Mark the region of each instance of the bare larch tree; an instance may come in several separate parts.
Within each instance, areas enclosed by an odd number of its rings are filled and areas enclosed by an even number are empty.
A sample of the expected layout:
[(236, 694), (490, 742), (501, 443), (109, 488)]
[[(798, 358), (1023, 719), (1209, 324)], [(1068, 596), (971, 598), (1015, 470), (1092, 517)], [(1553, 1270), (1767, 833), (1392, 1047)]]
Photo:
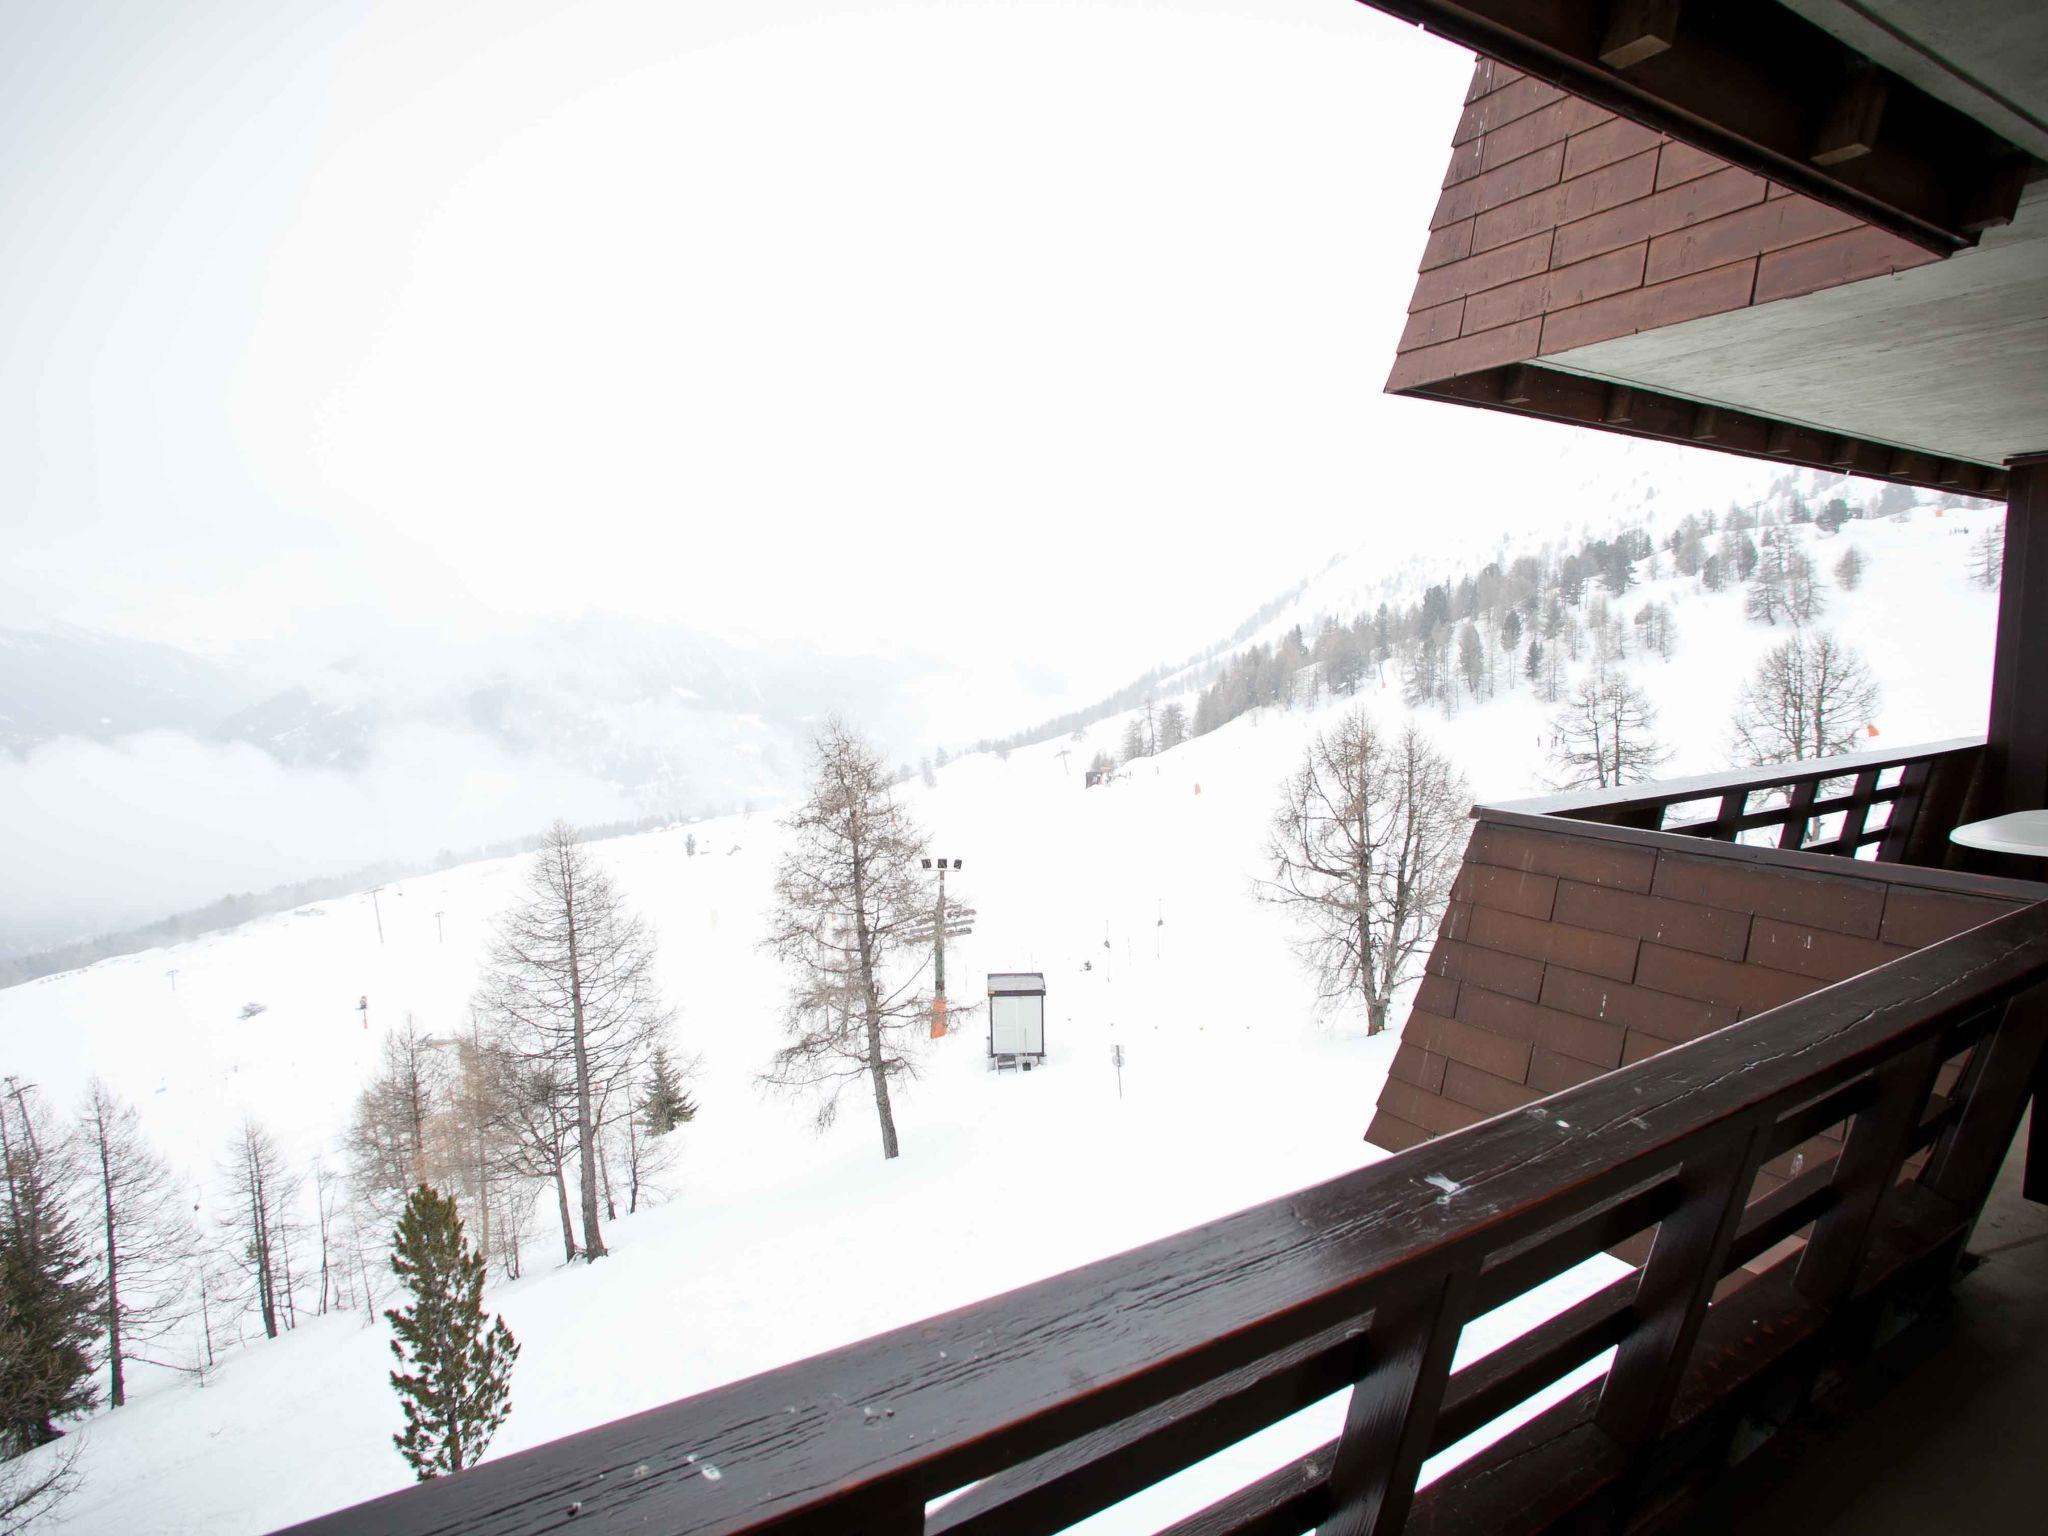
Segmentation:
[(926, 1013), (919, 967), (902, 963), (921, 949), (911, 935), (930, 915), (929, 897), (915, 874), (925, 837), (894, 799), (887, 769), (873, 747), (836, 717), (813, 740), (811, 785), (805, 802), (783, 822), (792, 841), (778, 868), (764, 946), (793, 972), (786, 1018), (789, 1039), (763, 1077), (774, 1087), (819, 1096), (818, 1124), (831, 1123), (842, 1091), (864, 1078), (870, 1081), (886, 1160), (898, 1156), (899, 1142), (890, 1095), (890, 1079), (915, 1073), (914, 1040)]
[(1652, 735), (1656, 712), (1640, 689), (1619, 669), (1600, 669), (1580, 681), (1550, 722), (1554, 738), (1550, 756), (1560, 771), (1554, 784), (1558, 789), (1609, 788), (1643, 780), (1670, 755)]
[(1878, 689), (1859, 653), (1829, 633), (1799, 633), (1767, 652), (1739, 693), (1733, 725), (1733, 755), (1740, 766), (1750, 766), (1831, 756), (1851, 750), (1877, 707)]
[(354, 1195), (367, 1203), (384, 1227), (394, 1225), (411, 1192), (421, 1182), (439, 1182), (428, 1165), (429, 1124), (446, 1092), (447, 1066), (428, 1038), (421, 1034), (411, 1013), (401, 1025), (388, 1030), (382, 1042), (378, 1067), (360, 1093), (342, 1139)]
[(125, 1405), (125, 1366), (131, 1361), (176, 1364), (152, 1357), (149, 1347), (175, 1331), (193, 1314), (198, 1242), (185, 1192), (167, 1163), (149, 1144), (141, 1128), (138, 1112), (95, 1076), (88, 1085), (79, 1117), (82, 1170), (95, 1206), (101, 1253), (110, 1406)]
[(282, 1328), (295, 1326), (295, 1303), (289, 1257), (290, 1241), (297, 1224), (296, 1208), (302, 1182), (267, 1129), (247, 1117), (229, 1145), (221, 1170), (226, 1188), (218, 1219), (234, 1236), (231, 1254), (250, 1282), (249, 1295), (268, 1337), (277, 1338)]
[(652, 1041), (671, 1021), (655, 978), (655, 946), (649, 929), (628, 910), (606, 872), (588, 855), (571, 826), (559, 821), (550, 828), (528, 871), (525, 898), (501, 916), (480, 1003), (508, 1048), (531, 1063), (551, 1065), (568, 1097), (578, 1168), (583, 1257), (590, 1263), (606, 1254), (600, 1222), (600, 1138), (605, 1107), (630, 1104), (631, 1086), (648, 1057)]
[(1452, 763), (1411, 726), (1396, 737), (1380, 732), (1363, 712), (1353, 712), (1313, 740), (1301, 764), (1288, 779), (1266, 843), (1271, 874), (1256, 887), (1261, 898), (1284, 906), (1303, 932), (1297, 948), (1315, 979), (1322, 1004), (1333, 1011), (1363, 1005), (1369, 1035), (1384, 1030), (1395, 993), (1421, 965), (1457, 871), (1466, 836), (1469, 790)]

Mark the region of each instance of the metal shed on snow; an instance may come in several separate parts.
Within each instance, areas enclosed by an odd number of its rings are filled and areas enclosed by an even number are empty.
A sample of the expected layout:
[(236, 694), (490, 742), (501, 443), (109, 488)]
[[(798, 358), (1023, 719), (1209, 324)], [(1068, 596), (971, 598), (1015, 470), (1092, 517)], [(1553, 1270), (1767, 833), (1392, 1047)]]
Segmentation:
[(1042, 973), (989, 973), (987, 979), (989, 1029), (988, 1051), (992, 1067), (1012, 1065), (1028, 1070), (1034, 1060), (1042, 1063), (1045, 1053), (1045, 982)]

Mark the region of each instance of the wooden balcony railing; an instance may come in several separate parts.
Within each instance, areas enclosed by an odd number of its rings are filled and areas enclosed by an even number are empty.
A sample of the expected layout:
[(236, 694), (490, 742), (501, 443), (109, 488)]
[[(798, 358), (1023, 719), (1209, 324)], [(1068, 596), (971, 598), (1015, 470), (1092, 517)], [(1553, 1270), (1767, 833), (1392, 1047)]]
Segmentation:
[(1869, 848), (1878, 861), (1943, 865), (1948, 833), (1957, 823), (1986, 741), (1979, 735), (1883, 752), (1859, 753), (1604, 789), (1575, 791), (1499, 804), (1496, 809), (1730, 841), (1761, 842), (1763, 833), (1777, 832), (1770, 844), (1783, 849), (1859, 857)]
[[(1614, 1530), (1720, 1465), (1739, 1415), (1868, 1342), (1880, 1312), (1940, 1286), (1969, 1232), (2016, 1128), (2048, 1031), (2048, 903), (2039, 903), (1684, 1045), (1323, 1184), (994, 1299), (311, 1522), (307, 1536), (622, 1530), (680, 1533), (1015, 1533), (1055, 1531), (1121, 1501), (1306, 1406), (1348, 1389), (1342, 1435), (1167, 1528), (1174, 1535), (1552, 1531), (1582, 1517)], [(1495, 1351), (1454, 1369), (1453, 1351), (1466, 1322), (1642, 1232), (1653, 1232), (1646, 1262)], [(1422, 1462), (1612, 1349), (1606, 1373), (1420, 1489)], [(1837, 1127), (1839, 1152), (1760, 1192), (1760, 1167)]]

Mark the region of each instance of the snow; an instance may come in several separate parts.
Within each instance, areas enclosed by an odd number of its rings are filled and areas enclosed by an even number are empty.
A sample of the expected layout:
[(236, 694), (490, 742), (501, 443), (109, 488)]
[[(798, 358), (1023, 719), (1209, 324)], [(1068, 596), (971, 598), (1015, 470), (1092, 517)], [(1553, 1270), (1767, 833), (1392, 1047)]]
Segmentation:
[[(1059, 763), (1064, 741), (950, 763), (934, 789), (902, 789), (937, 846), (967, 858), (948, 895), (977, 909), (973, 935), (948, 943), (957, 1009), (989, 972), (1045, 974), (1048, 1060), (1032, 1073), (987, 1072), (980, 1014), (929, 1050), (923, 1078), (899, 1097), (903, 1157), (885, 1165), (866, 1105), (850, 1097), (837, 1126), (814, 1134), (807, 1107), (766, 1095), (755, 1080), (777, 1043), (781, 978), (756, 945), (782, 832), (767, 812), (593, 844), (657, 935), (681, 1045), (705, 1060), (671, 1200), (610, 1227), (613, 1256), (593, 1268), (559, 1268), (543, 1208), (522, 1281), (494, 1283), (490, 1297), (523, 1344), (500, 1455), (955, 1307), (1351, 1170), (1382, 1156), (1361, 1140), (1396, 1040), (1361, 1038), (1356, 1021), (1318, 1021), (1281, 917), (1250, 894), (1278, 782), (1339, 704), (1247, 716), (1089, 791)], [(211, 1211), (227, 1138), (244, 1113), (264, 1121), (300, 1164), (331, 1151), (384, 1028), (410, 1013), (430, 1033), (463, 1021), (491, 919), (512, 898), (517, 859), (461, 866), (382, 889), (383, 943), (369, 895), (325, 902), (172, 948), (124, 957), (0, 992), (3, 1062), (68, 1107), (95, 1070), (141, 1108), (146, 1129)], [(342, 1313), (230, 1352), (202, 1388), (166, 1372), (139, 1371), (129, 1405), (81, 1426), (83, 1488), (47, 1527), (62, 1532), (257, 1532), (402, 1486), (385, 1328)], [(1826, 622), (1865, 653), (1884, 688), (1878, 747), (1981, 731), (1996, 598), (1966, 581), (1967, 538), (1998, 513), (1921, 510), (1908, 521), (1854, 522), (1832, 539), (1801, 528), (1824, 574), (1852, 542), (1869, 558), (1863, 591), (1831, 596)], [(1786, 634), (1743, 622), (1740, 590), (1711, 595), (1668, 575), (1615, 600), (1624, 618), (1652, 599), (1673, 604), (1675, 657), (1629, 664), (1661, 709), (1673, 774), (1725, 767), (1728, 708), (1758, 654)], [(1086, 1524), (1091, 1533), (1154, 1528), (1336, 1434), (1343, 1403), (1331, 1398)], [(1517, 677), (1517, 692), (1422, 722), (1460, 761), (1482, 799), (1542, 791), (1545, 710)], [(1467, 1327), (1460, 1362), (1497, 1346), (1617, 1272), (1604, 1258), (1584, 1265)], [(1357, 701), (1388, 722), (1402, 713), (1392, 676)], [(1071, 761), (1120, 741), (1121, 717), (1097, 723)], [(1558, 1396), (1604, 1368), (1596, 1359), (1550, 1391)], [(1109, 1046), (1124, 1046), (1121, 1100)], [(1428, 1174), (1447, 1203), (1464, 1191)]]

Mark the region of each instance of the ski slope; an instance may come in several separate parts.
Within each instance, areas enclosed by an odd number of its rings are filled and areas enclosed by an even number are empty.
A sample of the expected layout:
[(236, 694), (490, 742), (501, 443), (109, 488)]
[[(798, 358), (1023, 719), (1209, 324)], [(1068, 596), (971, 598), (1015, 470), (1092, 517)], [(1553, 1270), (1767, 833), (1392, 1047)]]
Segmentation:
[[(885, 1165), (870, 1107), (851, 1094), (835, 1127), (814, 1134), (807, 1106), (765, 1095), (755, 1080), (779, 1040), (780, 977), (756, 945), (782, 835), (770, 813), (696, 824), (694, 859), (680, 827), (591, 845), (656, 932), (679, 1045), (704, 1063), (670, 1199), (608, 1228), (614, 1255), (593, 1268), (559, 1268), (548, 1209), (539, 1212), (521, 1281), (495, 1283), (489, 1296), (523, 1344), (499, 1455), (966, 1303), (1355, 1168), (1381, 1155), (1360, 1140), (1396, 1041), (1361, 1039), (1358, 1020), (1318, 1021), (1280, 915), (1251, 896), (1278, 782), (1343, 702), (1313, 710), (1260, 712), (1133, 768), (1108, 789), (1083, 790), (1080, 770), (1097, 747), (1116, 750), (1124, 719), (1101, 721), (1086, 739), (963, 759), (903, 792), (938, 853), (966, 861), (948, 895), (977, 909), (975, 932), (948, 949), (955, 1001), (977, 1001), (984, 971), (1044, 970), (1048, 981), (1048, 1063), (1029, 1075), (985, 1071), (978, 1019), (929, 1049), (922, 1078), (898, 1096), (903, 1157)], [(212, 1212), (222, 1151), (244, 1114), (265, 1122), (301, 1166), (328, 1157), (385, 1026), (410, 1015), (431, 1032), (463, 1021), (493, 916), (513, 898), (518, 859), (458, 867), (177, 945), (0, 991), (0, 1069), (21, 1074), (68, 1108), (94, 1071), (140, 1107), (147, 1131)], [(48, 1528), (68, 1532), (257, 1532), (404, 1485), (385, 1330), (356, 1313), (306, 1319), (288, 1336), (230, 1351), (202, 1388), (167, 1372), (138, 1372), (129, 1405), (76, 1429), (84, 1484)], [(1862, 591), (1831, 596), (1825, 623), (1864, 651), (1884, 689), (1878, 746), (1982, 730), (1996, 598), (1967, 581), (1967, 538), (1999, 513), (1921, 508), (1907, 521), (1855, 522), (1831, 539), (1801, 528), (1824, 575), (1851, 542), (1869, 558)], [(1725, 765), (1728, 709), (1758, 654), (1787, 634), (1743, 622), (1740, 589), (1713, 595), (1666, 576), (1614, 600), (1624, 617), (1652, 599), (1673, 605), (1675, 656), (1629, 664), (1662, 712), (1672, 774)], [(1542, 791), (1546, 708), (1520, 687), (1455, 714), (1417, 713), (1487, 799)], [(1149, 1530), (1331, 1436), (1342, 1415), (1333, 1399), (1088, 1523), (1088, 1531)], [(1607, 1278), (1602, 1260), (1472, 1326), (1460, 1348), (1469, 1358)], [(1355, 701), (1391, 725), (1404, 714), (1393, 677)], [(1113, 1042), (1126, 1048), (1122, 1098), (1109, 1059)]]

